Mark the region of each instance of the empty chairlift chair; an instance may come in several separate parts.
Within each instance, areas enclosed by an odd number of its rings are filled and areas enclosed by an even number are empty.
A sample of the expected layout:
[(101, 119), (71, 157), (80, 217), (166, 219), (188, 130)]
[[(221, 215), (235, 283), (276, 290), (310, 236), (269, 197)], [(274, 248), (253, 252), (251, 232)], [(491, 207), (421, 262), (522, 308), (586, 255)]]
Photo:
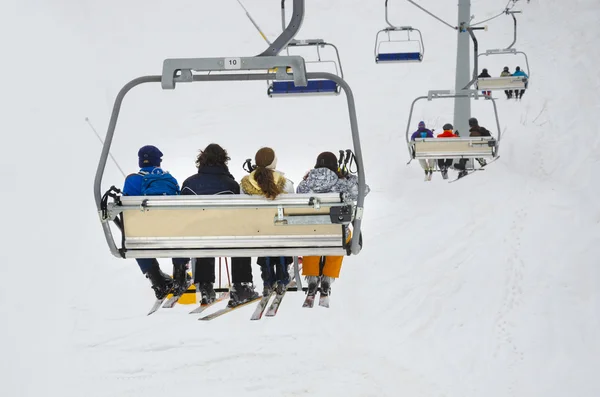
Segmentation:
[[(405, 26), (403, 27), (387, 27), (381, 30), (377, 33), (375, 45), (375, 59), (376, 63), (422, 62), (424, 54), (424, 46), (421, 32), (417, 29)], [(392, 35), (398, 32), (406, 32), (407, 39), (393, 38)], [(411, 39), (411, 32), (416, 31), (420, 37)]]
[[(388, 0), (385, 0), (385, 18), (386, 22), (389, 26), (379, 31), (376, 36), (374, 54), (376, 63), (422, 62), (424, 55), (424, 45), (422, 35), (420, 31), (410, 26), (395, 26), (389, 21), (388, 10)], [(417, 32), (419, 38), (411, 38), (412, 32)], [(400, 38), (399, 35), (405, 33), (407, 38)]]
[[(284, 80), (268, 81), (268, 95), (271, 97), (281, 96), (316, 95), (338, 95), (340, 92), (340, 88), (336, 81), (328, 79), (308, 79), (306, 86), (297, 85), (293, 80)], [(321, 39), (312, 39), (310, 40), (292, 40), (286, 48), (289, 55), (291, 48), (304, 48), (315, 49), (316, 53), (316, 60), (305, 60), (308, 69), (321, 69), (325, 68), (334, 73), (343, 79), (343, 72), (339, 55), (339, 51), (335, 45), (328, 43)], [(321, 53), (322, 49), (327, 47), (332, 50), (330, 52), (336, 55), (329, 58), (323, 58)]]

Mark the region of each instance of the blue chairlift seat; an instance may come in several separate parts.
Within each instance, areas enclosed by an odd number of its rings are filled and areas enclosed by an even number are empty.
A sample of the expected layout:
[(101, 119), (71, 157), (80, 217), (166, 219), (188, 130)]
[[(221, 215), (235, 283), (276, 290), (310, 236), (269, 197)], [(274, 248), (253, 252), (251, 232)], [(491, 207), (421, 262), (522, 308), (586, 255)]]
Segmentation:
[(339, 86), (335, 81), (329, 80), (307, 80), (307, 87), (297, 86), (296, 87), (293, 81), (274, 81), (269, 92), (270, 95), (299, 94), (339, 94)]
[(377, 55), (376, 62), (392, 62), (413, 61), (422, 61), (422, 56), (420, 52), (409, 52), (407, 53), (381, 53)]

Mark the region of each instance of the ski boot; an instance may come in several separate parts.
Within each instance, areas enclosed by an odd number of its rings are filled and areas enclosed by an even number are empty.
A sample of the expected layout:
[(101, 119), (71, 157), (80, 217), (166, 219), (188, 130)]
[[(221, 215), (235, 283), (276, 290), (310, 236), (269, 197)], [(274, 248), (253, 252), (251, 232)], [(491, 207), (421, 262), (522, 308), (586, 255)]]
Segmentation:
[(487, 165), (487, 163), (485, 159), (482, 159), (478, 158), (477, 160), (481, 167), (483, 167)]
[(262, 296), (265, 297), (269, 296), (276, 288), (276, 286), (277, 285), (266, 282), (268, 283), (264, 283), (263, 292), (262, 291)]
[(318, 289), (319, 283), (319, 277), (315, 276), (308, 276), (307, 278), (308, 286), (307, 295), (311, 296), (315, 296)]
[(160, 268), (157, 261), (148, 271), (145, 275), (150, 281), (153, 289), (155, 293), (156, 299), (161, 300), (165, 298), (173, 289), (173, 281), (171, 277), (163, 272)]
[(231, 298), (228, 303), (228, 307), (234, 307), (247, 302), (260, 296), (254, 289), (252, 283), (233, 283), (233, 284), (230, 290), (230, 294)]
[(333, 278), (325, 276), (322, 276), (321, 285), (321, 295), (324, 296), (328, 296), (330, 295), (331, 287), (330, 288), (332, 281), (333, 283)]
[(458, 179), (459, 179), (467, 175), (469, 173), (465, 170), (461, 170), (458, 175)]
[(212, 303), (216, 300), (216, 292), (214, 291), (213, 284), (212, 282), (202, 282), (198, 284), (198, 290), (200, 291), (201, 295), (201, 303), (202, 305), (206, 305)]
[(448, 168), (446, 166), (442, 166), (444, 167), (441, 167), (441, 173), (442, 177), (444, 180), (448, 179)]
[(289, 280), (285, 281), (278, 281), (275, 290), (276, 294), (280, 295), (286, 292), (287, 288), (288, 283), (289, 285)]
[(189, 287), (192, 283), (192, 280), (190, 276), (187, 272), (187, 263), (182, 265), (173, 265), (173, 295), (178, 296), (182, 295)]

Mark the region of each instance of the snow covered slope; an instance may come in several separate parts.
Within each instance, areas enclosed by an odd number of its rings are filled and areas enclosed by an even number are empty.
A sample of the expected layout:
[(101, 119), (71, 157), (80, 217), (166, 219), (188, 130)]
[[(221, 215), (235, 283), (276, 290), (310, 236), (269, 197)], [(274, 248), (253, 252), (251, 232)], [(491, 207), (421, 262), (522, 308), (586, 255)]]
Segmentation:
[[(427, 184), (417, 163), (409, 165), (403, 137), (411, 101), (429, 90), (453, 88), (455, 34), (405, 1), (390, 2), (391, 20), (423, 30), (427, 54), (423, 64), (375, 65), (372, 54), (375, 32), (385, 26), (382, 1), (346, 0), (310, 1), (299, 38), (321, 37), (339, 46), (346, 77), (356, 96), (368, 185), (373, 189), (367, 198), (364, 225), (365, 247), (360, 256), (347, 258), (339, 281), (334, 284), (330, 309), (301, 309), (301, 294), (288, 294), (276, 318), (249, 322), (251, 307), (208, 323), (200, 323), (182, 306), (145, 317), (153, 293), (134, 262), (114, 259), (106, 248), (92, 198), (92, 183), (101, 147), (83, 120), (88, 116), (100, 132), (105, 131), (115, 94), (129, 80), (140, 75), (160, 73), (163, 58), (173, 57), (254, 55), (266, 47), (235, 1), (123, 2), (112, 0), (101, 2), (11, 2), (2, 6), (6, 20), (0, 26), (4, 65), (0, 126), (5, 145), (1, 161), (4, 224), (0, 292), (0, 391), (6, 396), (155, 396), (196, 393), (216, 396), (323, 395), (368, 396), (599, 396), (599, 301), (600, 214), (596, 170), (600, 164), (600, 139), (595, 129), (599, 99), (597, 0), (520, 2), (518, 49), (528, 52), (532, 69), (531, 88), (520, 103), (498, 100), (504, 139), (500, 159), (486, 170), (449, 186), (437, 176)], [(195, 172), (193, 162), (198, 149), (217, 141), (230, 151), (233, 175), (242, 178), (241, 163), (264, 144), (277, 149), (280, 168), (297, 182), (320, 151), (351, 147), (344, 98), (268, 99), (262, 82), (181, 86), (171, 93), (143, 87), (126, 98), (113, 147), (113, 154), (127, 171), (135, 169), (137, 148), (152, 143), (165, 152), (164, 166), (181, 180)], [(247, 0), (245, 4), (271, 40), (280, 32), (279, 1)], [(481, 49), (504, 47), (512, 41), (512, 19), (504, 15), (488, 23), (490, 31), (478, 34)], [(421, 119), (437, 129), (452, 118), (452, 104), (427, 103), (415, 110), (414, 123)], [(477, 21), (500, 13), (505, 1), (471, 0)], [(456, 2), (422, 0), (420, 4), (454, 23)], [(488, 102), (473, 103), (473, 113), (484, 126), (492, 124)], [(122, 175), (109, 163), (104, 187), (122, 184)], [(514, 70), (517, 60), (502, 60)], [(491, 70), (505, 65), (489, 60)]]

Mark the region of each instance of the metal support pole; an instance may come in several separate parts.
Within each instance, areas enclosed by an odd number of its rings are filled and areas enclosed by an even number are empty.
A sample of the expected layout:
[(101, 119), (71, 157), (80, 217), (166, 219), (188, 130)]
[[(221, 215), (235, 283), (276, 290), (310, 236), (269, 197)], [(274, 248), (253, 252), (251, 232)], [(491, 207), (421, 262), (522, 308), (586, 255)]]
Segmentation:
[(302, 290), (302, 284), (301, 277), (299, 269), (299, 260), (297, 256), (293, 256), (294, 275), (296, 282), (298, 292)]
[(225, 257), (225, 264), (227, 275), (228, 283), (231, 288), (231, 280), (229, 270), (229, 266), (227, 257)]
[[(457, 43), (455, 90), (459, 91), (469, 84), (471, 79), (470, 56), (470, 49), (469, 36), (466, 29), (470, 21), (470, 0), (459, 0), (458, 20)], [(464, 133), (469, 130), (468, 123), (471, 113), (471, 105), (470, 98), (455, 98), (454, 105), (454, 128)]]
[(282, 31), (285, 31), (286, 26), (285, 25), (285, 0), (281, 0), (281, 8), (282, 26)]

